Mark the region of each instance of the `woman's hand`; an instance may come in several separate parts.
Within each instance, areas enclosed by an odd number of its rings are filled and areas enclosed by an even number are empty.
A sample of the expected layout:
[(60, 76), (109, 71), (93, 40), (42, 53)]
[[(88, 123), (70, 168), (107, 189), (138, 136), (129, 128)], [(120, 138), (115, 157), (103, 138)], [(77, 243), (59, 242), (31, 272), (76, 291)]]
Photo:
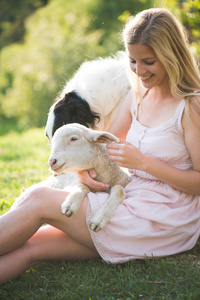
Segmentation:
[(108, 154), (109, 154), (109, 158), (115, 162), (118, 166), (131, 169), (135, 169), (142, 170), (143, 168), (143, 164), (145, 156), (145, 155), (140, 152), (140, 150), (130, 143), (126, 141), (120, 139), (120, 143), (111, 143), (107, 144)]
[(107, 190), (109, 187), (109, 185), (107, 184), (102, 183), (95, 180), (93, 179), (95, 179), (97, 175), (94, 169), (90, 169), (90, 170), (81, 171), (77, 173), (77, 176), (80, 182), (86, 184), (90, 189), (90, 190), (94, 192)]

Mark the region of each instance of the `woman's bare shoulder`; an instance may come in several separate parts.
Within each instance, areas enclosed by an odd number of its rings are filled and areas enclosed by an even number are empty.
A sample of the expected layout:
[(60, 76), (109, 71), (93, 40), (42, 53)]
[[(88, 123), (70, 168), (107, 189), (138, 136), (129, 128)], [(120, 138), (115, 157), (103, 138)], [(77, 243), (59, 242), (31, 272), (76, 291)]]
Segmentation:
[(183, 115), (182, 122), (183, 127), (184, 131), (185, 141), (186, 145), (191, 157), (193, 164), (194, 169), (198, 171), (200, 171), (200, 96), (194, 96), (191, 103), (186, 104), (185, 111)]
[(193, 96), (192, 100), (186, 104), (185, 112), (183, 120), (183, 122), (184, 120), (187, 126), (192, 126), (192, 127), (196, 125), (197, 129), (199, 128), (200, 130), (200, 95), (196, 95), (198, 96)]

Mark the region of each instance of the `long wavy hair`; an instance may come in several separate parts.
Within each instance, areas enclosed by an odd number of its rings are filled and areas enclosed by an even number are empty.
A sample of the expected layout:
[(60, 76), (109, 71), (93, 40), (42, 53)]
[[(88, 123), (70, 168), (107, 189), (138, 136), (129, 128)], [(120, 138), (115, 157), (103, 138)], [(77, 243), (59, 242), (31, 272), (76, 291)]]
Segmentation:
[[(194, 96), (200, 95), (200, 75), (197, 63), (194, 57), (190, 51), (190, 49), (187, 38), (182, 25), (180, 23), (168, 10), (160, 8), (152, 8), (138, 13), (135, 17), (131, 17), (125, 27), (123, 33), (123, 38), (125, 47), (129, 44), (142, 44), (151, 47), (158, 59), (164, 66), (169, 77), (171, 92), (174, 97), (180, 98), (184, 98), (186, 102), (192, 104), (199, 113), (200, 112), (194, 101)], [(138, 87), (140, 79), (137, 79), (137, 91), (139, 91)]]

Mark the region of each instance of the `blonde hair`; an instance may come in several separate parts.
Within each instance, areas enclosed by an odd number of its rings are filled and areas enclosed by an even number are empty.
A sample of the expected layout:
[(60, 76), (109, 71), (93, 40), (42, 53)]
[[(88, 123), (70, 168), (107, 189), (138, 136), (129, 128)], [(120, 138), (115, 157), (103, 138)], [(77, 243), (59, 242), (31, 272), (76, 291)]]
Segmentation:
[(200, 95), (200, 79), (198, 66), (192, 54), (191, 54), (185, 33), (181, 24), (170, 12), (165, 9), (159, 8), (154, 8), (145, 10), (130, 18), (123, 32), (123, 38), (125, 46), (129, 44), (142, 44), (151, 47), (157, 57), (164, 66), (169, 77), (171, 92), (174, 97), (181, 98), (185, 98), (185, 101), (194, 105), (195, 109), (199, 111), (193, 100), (193, 96)]

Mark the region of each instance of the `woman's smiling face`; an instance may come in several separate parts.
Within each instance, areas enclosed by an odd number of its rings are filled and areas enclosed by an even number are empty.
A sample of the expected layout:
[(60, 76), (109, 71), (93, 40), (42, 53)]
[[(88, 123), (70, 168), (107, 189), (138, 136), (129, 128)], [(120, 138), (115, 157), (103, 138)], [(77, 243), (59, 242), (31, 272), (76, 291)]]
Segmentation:
[(140, 78), (142, 83), (144, 87), (149, 89), (153, 87), (162, 85), (163, 84), (169, 84), (169, 78), (167, 73), (163, 65), (158, 59), (152, 49), (148, 46), (140, 44), (128, 44), (127, 49), (129, 54), (130, 66), (131, 70)]

